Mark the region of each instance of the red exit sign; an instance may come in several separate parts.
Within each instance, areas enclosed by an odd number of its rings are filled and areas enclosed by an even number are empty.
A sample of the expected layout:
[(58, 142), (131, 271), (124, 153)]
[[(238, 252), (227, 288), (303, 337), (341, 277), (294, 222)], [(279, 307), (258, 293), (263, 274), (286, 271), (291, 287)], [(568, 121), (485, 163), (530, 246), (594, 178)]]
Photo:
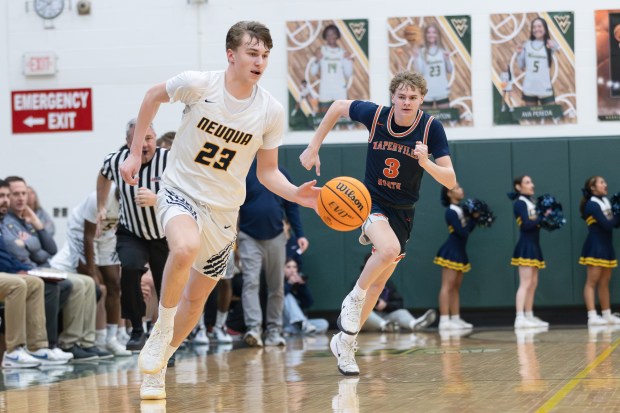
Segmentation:
[(69, 89), (26, 91), (13, 91), (11, 100), (12, 104), (12, 129), (14, 134), (27, 133), (67, 132), (74, 131), (93, 131), (92, 110), (92, 89), (87, 89)]
[(26, 53), (23, 57), (23, 72), (25, 76), (42, 76), (55, 75), (57, 71), (56, 56), (53, 52), (40, 52), (36, 53)]

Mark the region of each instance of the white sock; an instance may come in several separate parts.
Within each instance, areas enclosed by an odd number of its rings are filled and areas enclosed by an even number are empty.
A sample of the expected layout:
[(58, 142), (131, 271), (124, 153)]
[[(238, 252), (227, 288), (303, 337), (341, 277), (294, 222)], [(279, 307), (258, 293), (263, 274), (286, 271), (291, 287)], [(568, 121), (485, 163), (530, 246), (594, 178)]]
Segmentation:
[(361, 289), (358, 284), (357, 282), (351, 292), (352, 297), (358, 300), (362, 300), (365, 299), (367, 290)]
[(588, 318), (594, 318), (598, 315), (597, 314), (596, 310), (589, 310), (588, 313)]
[(162, 328), (170, 328), (174, 326), (174, 319), (177, 310), (177, 306), (169, 308), (165, 308), (160, 302), (159, 307), (159, 316), (158, 320), (160, 321)]
[(522, 311), (517, 311), (516, 314), (516, 318), (519, 319), (525, 318), (524, 312)]
[(350, 335), (343, 332), (340, 332), (340, 334), (341, 340), (351, 345), (356, 341), (357, 335)]
[(612, 316), (611, 315), (611, 310), (609, 309), (605, 309), (607, 310), (602, 310), (602, 315), (604, 318)]
[(445, 323), (450, 321), (450, 316), (448, 315), (440, 315), (440, 323)]
[(169, 344), (166, 348), (165, 355), (164, 355), (165, 357), (166, 363), (174, 353), (178, 348), (179, 347), (174, 347), (170, 345)]
[(118, 326), (115, 324), (107, 324), (106, 329), (106, 340), (109, 341), (113, 339), (116, 339), (116, 337), (118, 330)]
[(206, 327), (204, 321), (204, 312), (202, 312), (200, 317), (198, 321), (197, 327), (201, 329), (206, 330)]
[(534, 315), (533, 311), (526, 311), (525, 313), (525, 317), (529, 319), (531, 319), (535, 316)]
[(222, 312), (218, 310), (216, 316), (216, 320), (215, 325), (219, 327), (223, 327), (225, 325), (228, 313), (229, 312)]
[(104, 329), (98, 329), (97, 331), (96, 329), (96, 334), (95, 341), (96, 345), (99, 345), (105, 343), (106, 339), (106, 330)]
[(458, 321), (460, 320), (460, 316), (459, 314), (455, 314), (455, 315), (450, 316), (450, 320), (453, 321)]

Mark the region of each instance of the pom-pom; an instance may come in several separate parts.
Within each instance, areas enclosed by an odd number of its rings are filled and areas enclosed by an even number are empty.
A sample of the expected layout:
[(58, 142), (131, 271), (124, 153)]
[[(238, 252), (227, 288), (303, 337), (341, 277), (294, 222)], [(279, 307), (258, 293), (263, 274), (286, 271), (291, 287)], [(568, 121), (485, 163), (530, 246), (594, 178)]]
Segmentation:
[(552, 231), (560, 228), (567, 222), (563, 215), (562, 206), (556, 199), (556, 198), (549, 194), (545, 194), (538, 197), (536, 207), (537, 212), (541, 217), (542, 215), (541, 226), (545, 230)]
[(613, 215), (616, 216), (620, 215), (620, 192), (615, 194), (611, 197), (610, 201)]
[(470, 198), (463, 201), (462, 206), (464, 212), (467, 217), (475, 221), (477, 226), (482, 227), (491, 227), (496, 218), (486, 203), (480, 200), (474, 198)]

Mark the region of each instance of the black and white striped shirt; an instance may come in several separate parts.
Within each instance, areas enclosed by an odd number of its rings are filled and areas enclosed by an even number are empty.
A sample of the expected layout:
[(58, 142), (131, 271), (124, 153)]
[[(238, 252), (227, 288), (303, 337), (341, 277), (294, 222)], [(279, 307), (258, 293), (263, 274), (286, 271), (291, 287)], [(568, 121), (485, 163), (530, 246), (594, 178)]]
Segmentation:
[(152, 160), (146, 164), (142, 164), (139, 173), (139, 182), (137, 186), (128, 185), (122, 178), (120, 174), (120, 165), (129, 156), (130, 150), (125, 148), (110, 154), (106, 157), (100, 173), (107, 179), (115, 182), (120, 191), (120, 224), (137, 236), (146, 240), (161, 239), (165, 237), (164, 232), (156, 217), (155, 207), (138, 207), (135, 201), (138, 188), (145, 187), (156, 193), (160, 190), (162, 175), (167, 163), (168, 151), (158, 147)]

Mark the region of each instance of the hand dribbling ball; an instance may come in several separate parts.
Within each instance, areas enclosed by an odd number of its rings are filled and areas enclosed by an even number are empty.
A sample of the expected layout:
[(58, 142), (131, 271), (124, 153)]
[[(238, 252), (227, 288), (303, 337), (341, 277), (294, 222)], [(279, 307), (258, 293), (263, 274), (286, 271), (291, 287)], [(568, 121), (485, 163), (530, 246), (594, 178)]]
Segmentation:
[(336, 177), (327, 182), (321, 189), (318, 201), (318, 212), (320, 217), (326, 225), (335, 230), (340, 231), (350, 231), (359, 228), (364, 222), (370, 213), (371, 205), (371, 200), (369, 192), (362, 182), (352, 177)]

